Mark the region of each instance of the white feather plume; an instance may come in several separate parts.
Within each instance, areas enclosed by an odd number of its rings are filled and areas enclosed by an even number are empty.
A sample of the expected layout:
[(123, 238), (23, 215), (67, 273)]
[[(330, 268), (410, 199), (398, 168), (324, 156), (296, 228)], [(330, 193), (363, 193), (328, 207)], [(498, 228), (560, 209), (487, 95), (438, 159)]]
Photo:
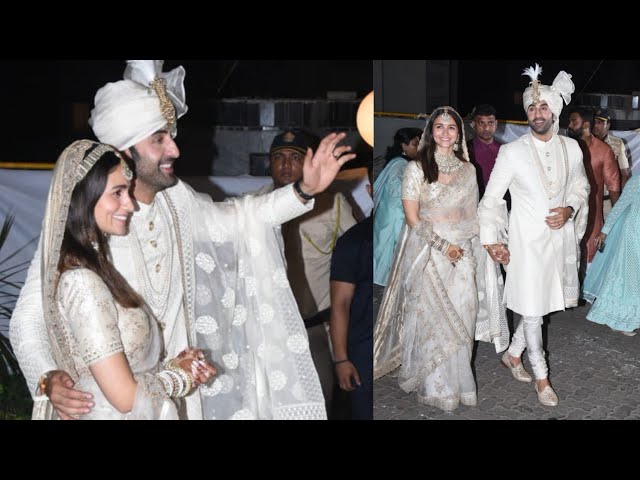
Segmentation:
[(127, 65), (124, 74), (124, 78), (137, 82), (146, 87), (155, 77), (160, 75), (164, 61), (162, 60), (127, 60)]
[(528, 75), (531, 79), (533, 81), (537, 80), (539, 75), (542, 73), (542, 69), (536, 62), (535, 67), (529, 67), (524, 69), (522, 75)]

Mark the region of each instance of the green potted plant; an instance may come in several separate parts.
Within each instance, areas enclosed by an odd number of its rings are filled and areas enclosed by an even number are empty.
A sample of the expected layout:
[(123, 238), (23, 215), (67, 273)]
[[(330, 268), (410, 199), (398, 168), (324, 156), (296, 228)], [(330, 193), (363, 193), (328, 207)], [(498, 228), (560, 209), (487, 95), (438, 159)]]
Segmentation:
[(32, 400), (27, 388), (26, 383), (8, 339), (8, 324), (10, 319), (23, 282), (14, 282), (13, 277), (28, 268), (28, 261), (12, 265), (10, 261), (17, 252), (12, 253), (3, 258), (2, 251), (13, 222), (13, 216), (9, 215), (5, 220), (0, 231), (0, 420), (7, 419), (29, 419), (32, 406)]

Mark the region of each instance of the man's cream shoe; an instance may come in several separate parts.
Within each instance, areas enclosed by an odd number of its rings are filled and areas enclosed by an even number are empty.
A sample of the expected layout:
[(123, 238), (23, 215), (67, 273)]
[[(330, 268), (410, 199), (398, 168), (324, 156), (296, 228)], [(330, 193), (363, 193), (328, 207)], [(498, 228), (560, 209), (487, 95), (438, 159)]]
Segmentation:
[(509, 359), (508, 351), (505, 351), (501, 359), (501, 363), (510, 370), (515, 379), (519, 381), (528, 383), (532, 381), (532, 377), (524, 368), (522, 362), (515, 366), (512, 365)]
[(539, 402), (546, 406), (557, 406), (559, 402), (558, 398), (552, 387), (548, 385), (543, 388), (542, 391), (538, 391), (537, 383), (534, 383), (534, 387), (538, 397)]

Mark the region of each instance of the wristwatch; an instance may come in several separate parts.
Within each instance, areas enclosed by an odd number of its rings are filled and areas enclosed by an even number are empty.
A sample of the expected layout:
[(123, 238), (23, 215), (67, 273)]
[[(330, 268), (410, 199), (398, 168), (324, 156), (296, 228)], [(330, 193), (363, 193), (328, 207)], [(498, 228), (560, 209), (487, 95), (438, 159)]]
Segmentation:
[(569, 206), (567, 207), (571, 209), (571, 213), (569, 219), (572, 219), (573, 218), (575, 214), (575, 209), (571, 206)]

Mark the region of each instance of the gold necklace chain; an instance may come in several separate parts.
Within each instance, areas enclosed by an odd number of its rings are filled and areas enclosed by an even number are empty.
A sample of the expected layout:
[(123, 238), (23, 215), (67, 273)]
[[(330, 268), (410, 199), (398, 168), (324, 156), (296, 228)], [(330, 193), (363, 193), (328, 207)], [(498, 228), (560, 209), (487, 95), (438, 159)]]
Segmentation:
[(320, 253), (326, 255), (331, 254), (335, 246), (337, 239), (340, 222), (341, 208), (341, 195), (338, 194), (337, 199), (338, 203), (337, 208), (337, 217), (330, 245), (329, 251), (324, 251), (317, 246), (306, 232), (302, 232), (303, 237)]

